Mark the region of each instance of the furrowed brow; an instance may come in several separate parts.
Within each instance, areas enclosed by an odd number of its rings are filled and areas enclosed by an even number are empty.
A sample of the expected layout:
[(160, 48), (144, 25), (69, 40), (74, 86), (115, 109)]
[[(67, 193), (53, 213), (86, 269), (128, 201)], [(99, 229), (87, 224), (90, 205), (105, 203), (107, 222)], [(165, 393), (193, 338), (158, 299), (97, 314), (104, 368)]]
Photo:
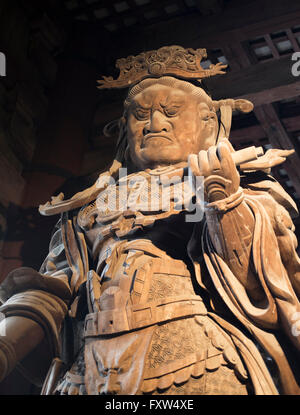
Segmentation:
[(151, 108), (151, 104), (148, 104), (148, 105), (145, 103), (143, 103), (143, 104), (137, 101), (134, 101), (133, 103), (135, 108), (139, 108), (145, 110), (149, 110), (147, 109)]
[(181, 97), (179, 98), (173, 97), (163, 102), (160, 103), (161, 107), (166, 108), (164, 107), (177, 106), (181, 106), (186, 102)]

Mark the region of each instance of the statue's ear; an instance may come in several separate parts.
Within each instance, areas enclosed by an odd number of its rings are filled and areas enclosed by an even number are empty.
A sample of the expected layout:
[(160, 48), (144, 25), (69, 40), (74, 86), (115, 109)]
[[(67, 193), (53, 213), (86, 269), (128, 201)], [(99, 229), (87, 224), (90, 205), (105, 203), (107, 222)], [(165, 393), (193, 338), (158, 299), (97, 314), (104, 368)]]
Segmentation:
[(119, 134), (120, 126), (120, 121), (119, 119), (115, 119), (104, 126), (103, 131), (103, 133), (106, 137), (111, 138), (116, 136)]
[(219, 122), (216, 110), (215, 110), (214, 106), (211, 106), (210, 103), (206, 105), (204, 109), (202, 105), (203, 101), (198, 104), (197, 111), (197, 117), (203, 122), (208, 122), (211, 127), (212, 125), (212, 117), (214, 120), (214, 125), (213, 130), (209, 135), (209, 136), (204, 137), (205, 145), (203, 141), (202, 143), (203, 149), (207, 150), (209, 146), (215, 145), (215, 144), (217, 140), (219, 129)]

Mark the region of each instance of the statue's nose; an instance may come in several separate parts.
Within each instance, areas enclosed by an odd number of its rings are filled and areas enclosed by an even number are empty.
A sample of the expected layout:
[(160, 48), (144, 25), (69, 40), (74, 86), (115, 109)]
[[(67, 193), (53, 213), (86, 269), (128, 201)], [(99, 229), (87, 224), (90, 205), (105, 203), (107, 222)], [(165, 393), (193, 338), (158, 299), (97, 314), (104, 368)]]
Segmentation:
[(155, 110), (151, 115), (149, 120), (145, 126), (144, 129), (144, 134), (154, 133), (158, 133), (163, 131), (168, 132), (170, 128), (170, 125), (165, 115), (159, 111)]

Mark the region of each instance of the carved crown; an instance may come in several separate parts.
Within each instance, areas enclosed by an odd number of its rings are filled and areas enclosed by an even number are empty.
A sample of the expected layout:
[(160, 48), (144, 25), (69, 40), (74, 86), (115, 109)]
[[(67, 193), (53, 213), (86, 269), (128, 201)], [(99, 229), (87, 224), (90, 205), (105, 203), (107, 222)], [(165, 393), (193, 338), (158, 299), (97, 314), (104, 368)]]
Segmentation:
[(201, 79), (224, 73), (223, 69), (227, 68), (227, 65), (220, 63), (211, 66), (207, 69), (203, 69), (201, 65), (201, 60), (207, 57), (206, 49), (186, 49), (180, 46), (172, 45), (174, 46), (166, 46), (159, 49), (142, 53), (136, 56), (130, 56), (126, 58), (121, 58), (116, 61), (116, 66), (120, 71), (118, 79), (103, 76), (103, 80), (98, 80), (98, 89), (113, 88), (122, 88), (129, 87), (148, 77), (175, 76), (182, 79), (189, 80), (196, 80), (201, 81)]

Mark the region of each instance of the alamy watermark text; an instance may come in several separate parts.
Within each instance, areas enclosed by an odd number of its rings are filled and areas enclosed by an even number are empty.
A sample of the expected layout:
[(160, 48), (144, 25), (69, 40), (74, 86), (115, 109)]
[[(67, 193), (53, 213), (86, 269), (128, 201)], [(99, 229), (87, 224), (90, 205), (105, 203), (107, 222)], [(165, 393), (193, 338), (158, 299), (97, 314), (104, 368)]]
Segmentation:
[(2, 52), (0, 52), (0, 76), (6, 76), (6, 57), (4, 53)]
[(296, 76), (300, 76), (300, 52), (294, 52), (292, 56), (292, 61), (296, 61), (295, 62), (292, 66), (291, 71), (293, 76), (298, 77)]

